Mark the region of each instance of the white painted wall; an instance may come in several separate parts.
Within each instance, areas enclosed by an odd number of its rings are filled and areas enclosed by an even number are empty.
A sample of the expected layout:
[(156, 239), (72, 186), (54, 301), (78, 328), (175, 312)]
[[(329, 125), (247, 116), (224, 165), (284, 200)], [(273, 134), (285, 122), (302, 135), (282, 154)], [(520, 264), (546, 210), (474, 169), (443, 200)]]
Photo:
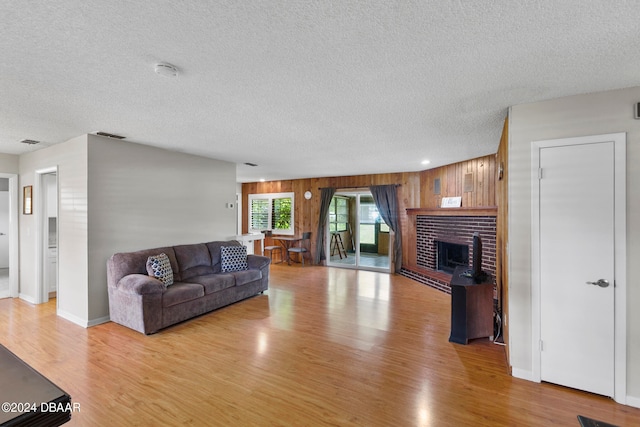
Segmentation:
[(19, 170), (19, 156), (15, 155), (8, 154), (4, 154), (0, 153), (0, 173), (18, 174)]
[(47, 174), (43, 177), (46, 188), (47, 193), (46, 198), (47, 207), (46, 208), (46, 217), (49, 218), (57, 217), (57, 179), (56, 175), (52, 173), (53, 174)]
[[(59, 265), (58, 314), (85, 327), (108, 320), (108, 301), (106, 283), (106, 260), (115, 252), (142, 249), (160, 246), (228, 239), (235, 235), (236, 210), (226, 208), (226, 203), (235, 203), (236, 181), (235, 164), (91, 135), (85, 135), (66, 142), (22, 155), (19, 159), (20, 187), (34, 184), (36, 170), (58, 165), (58, 259)], [(20, 214), (20, 296), (27, 301), (36, 301), (35, 252), (35, 216)]]
[(236, 234), (236, 210), (225, 207), (227, 203), (235, 203), (236, 185), (236, 164), (202, 157), (169, 151), (153, 147), (89, 135), (88, 167), (89, 197), (88, 211), (89, 215), (88, 239), (89, 255), (89, 297), (88, 318), (95, 323), (108, 316), (108, 306), (106, 272), (106, 261), (113, 253), (171, 245), (194, 243), (228, 239)]
[[(68, 319), (83, 324), (88, 318), (88, 291), (87, 287), (88, 275), (87, 222), (87, 136), (83, 135), (63, 143), (21, 155), (19, 159), (20, 189), (27, 185), (35, 185), (35, 170), (58, 166), (59, 193), (58, 222), (58, 267), (59, 287), (57, 297), (58, 313)], [(36, 215), (24, 215), (20, 212), (20, 297), (34, 303), (37, 299), (36, 278)], [(46, 208), (34, 203), (33, 210)], [(33, 194), (34, 201), (39, 199), (39, 195)], [(22, 203), (22, 191), (20, 190), (20, 206)]]
[[(9, 288), (9, 292), (5, 290), (0, 290), (0, 294), (14, 297), (18, 295), (18, 272), (19, 268), (18, 264), (19, 238), (18, 225), (21, 207), (18, 202), (18, 188), (19, 156), (7, 154), (0, 154), (0, 176), (9, 179), (10, 183), (9, 200), (10, 210), (9, 215), (10, 226), (8, 232), (9, 250), (11, 254), (9, 262), (10, 273)], [(12, 184), (16, 187), (11, 188)]]
[(640, 310), (633, 309), (640, 306), (640, 272), (634, 266), (640, 258), (640, 120), (633, 119), (633, 106), (640, 101), (640, 87), (576, 96), (529, 104), (515, 106), (510, 109), (509, 138), (509, 304), (510, 356), (513, 370), (524, 376), (532, 371), (531, 312), (531, 187), (530, 154), (532, 141), (620, 132), (627, 132), (627, 287), (628, 291), (627, 354), (627, 393), (630, 398), (629, 403), (637, 407), (640, 403)]

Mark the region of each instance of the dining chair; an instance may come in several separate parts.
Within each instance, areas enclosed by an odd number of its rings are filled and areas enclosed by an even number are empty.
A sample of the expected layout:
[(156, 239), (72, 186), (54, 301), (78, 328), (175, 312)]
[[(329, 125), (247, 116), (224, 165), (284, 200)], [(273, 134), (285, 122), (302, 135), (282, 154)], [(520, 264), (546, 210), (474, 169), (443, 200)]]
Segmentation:
[[(266, 245), (269, 242), (265, 241), (265, 246), (263, 250), (266, 257), (267, 251), (269, 254), (269, 258), (273, 264), (273, 258), (274, 252), (279, 252), (280, 256), (278, 263), (282, 263), (283, 259), (282, 246), (273, 244), (273, 240), (271, 240), (271, 245)], [(262, 233), (265, 234), (265, 240), (267, 237), (272, 238), (272, 230), (263, 230)]]
[[(311, 232), (304, 232), (302, 235), (299, 246), (295, 246), (288, 249), (289, 257), (289, 261), (291, 253), (297, 253), (301, 260), (302, 266), (304, 266), (304, 259), (307, 254), (310, 256), (310, 244)], [(289, 263), (290, 265), (290, 260)]]

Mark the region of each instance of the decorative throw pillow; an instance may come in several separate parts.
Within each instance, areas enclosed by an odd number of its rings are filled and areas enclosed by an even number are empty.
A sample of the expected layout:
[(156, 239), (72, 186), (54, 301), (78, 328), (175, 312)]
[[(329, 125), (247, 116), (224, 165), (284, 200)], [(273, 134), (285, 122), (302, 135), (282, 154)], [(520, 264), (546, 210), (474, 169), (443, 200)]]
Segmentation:
[(146, 267), (148, 274), (153, 277), (158, 279), (167, 287), (173, 284), (173, 273), (169, 258), (165, 253), (158, 254), (160, 255), (149, 256), (147, 260)]
[(247, 259), (247, 251), (245, 246), (221, 246), (221, 268), (222, 272), (230, 272), (248, 270)]

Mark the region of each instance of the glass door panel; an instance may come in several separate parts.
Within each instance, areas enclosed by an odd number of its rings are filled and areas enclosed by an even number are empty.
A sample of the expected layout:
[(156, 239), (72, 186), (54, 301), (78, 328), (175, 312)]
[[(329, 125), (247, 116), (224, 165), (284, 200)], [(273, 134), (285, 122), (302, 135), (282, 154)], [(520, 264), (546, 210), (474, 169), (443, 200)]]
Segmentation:
[(329, 216), (328, 235), (326, 241), (329, 241), (329, 263), (333, 263), (341, 265), (356, 266), (356, 258), (352, 243), (353, 241), (351, 221), (350, 217), (351, 207), (355, 202), (355, 198), (347, 195), (338, 194), (332, 198), (329, 211)]
[(330, 206), (326, 239), (328, 243), (327, 247), (328, 259), (327, 265), (382, 271), (390, 271), (389, 252), (389, 229), (380, 216), (370, 192), (336, 192)]

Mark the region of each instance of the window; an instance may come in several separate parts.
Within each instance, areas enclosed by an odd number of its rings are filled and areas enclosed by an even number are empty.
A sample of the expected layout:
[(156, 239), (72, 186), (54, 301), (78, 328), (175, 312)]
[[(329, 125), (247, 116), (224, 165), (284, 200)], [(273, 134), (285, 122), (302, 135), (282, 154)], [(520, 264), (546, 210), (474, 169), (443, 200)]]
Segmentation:
[(294, 193), (266, 193), (264, 194), (249, 194), (248, 198), (249, 210), (249, 232), (259, 232), (265, 230), (271, 230), (274, 234), (294, 235)]
[(329, 231), (332, 232), (346, 231), (349, 218), (349, 208), (348, 199), (343, 197), (334, 197), (331, 202), (329, 212)]

